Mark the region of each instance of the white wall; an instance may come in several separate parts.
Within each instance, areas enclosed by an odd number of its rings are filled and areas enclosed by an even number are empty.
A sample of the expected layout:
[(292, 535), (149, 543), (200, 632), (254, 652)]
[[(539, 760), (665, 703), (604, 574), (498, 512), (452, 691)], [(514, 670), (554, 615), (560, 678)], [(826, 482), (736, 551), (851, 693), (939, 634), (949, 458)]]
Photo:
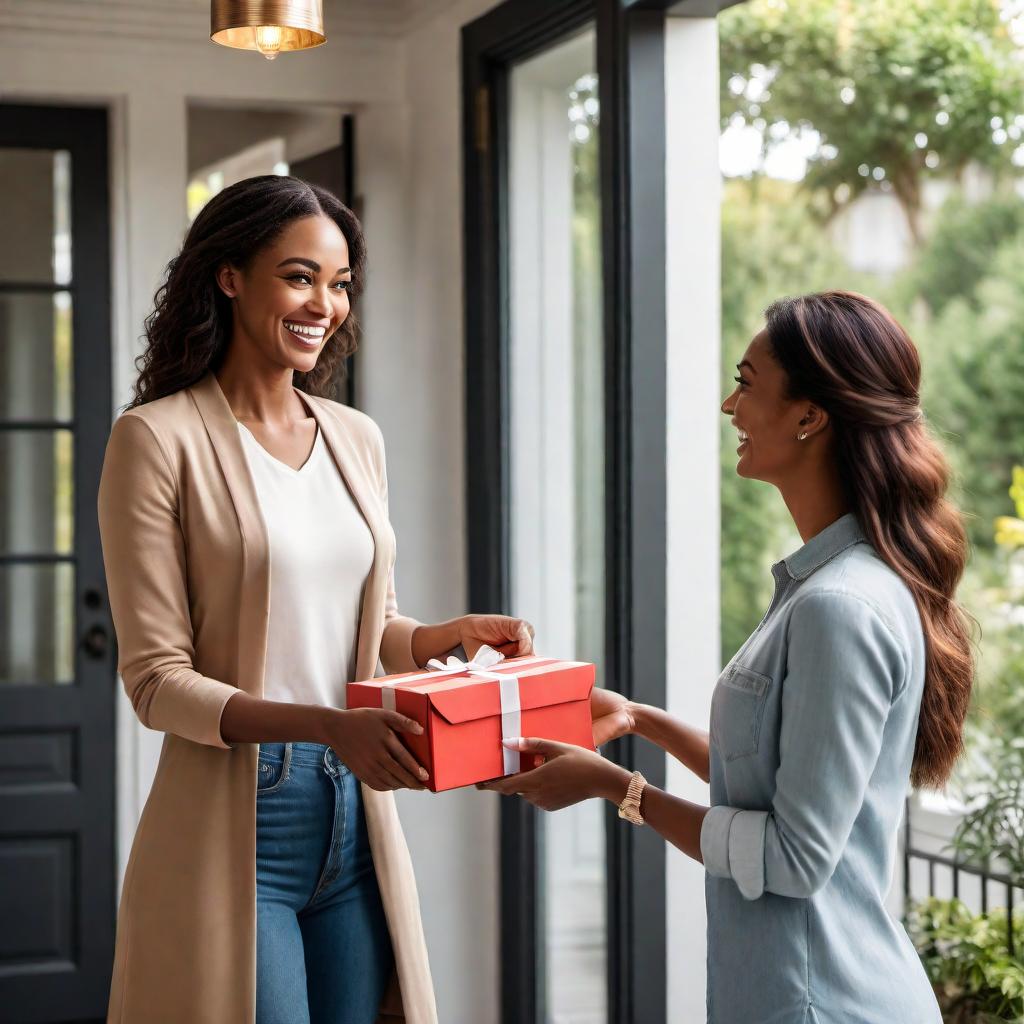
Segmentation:
[(271, 139), (279, 139), (283, 145), (283, 159), (292, 164), (300, 160), (340, 145), (342, 116), (347, 110), (336, 107), (307, 107), (301, 110), (255, 109), (248, 102), (244, 108), (213, 106), (201, 103), (190, 103), (188, 112), (189, 128), (188, 170), (192, 176), (210, 165), (221, 162), (250, 147), (262, 144)]
[[(720, 297), (720, 203), (717, 22), (713, 19), (668, 19), (665, 44), (666, 88), (667, 298), (668, 361), (667, 372), (667, 557), (668, 563), (667, 626), (671, 643), (667, 709), (684, 720), (707, 729), (711, 692), (719, 672), (719, 539)], [(667, 864), (669, 1021), (690, 1023), (705, 1019), (706, 924), (703, 867), (669, 846)], [(668, 758), (668, 788), (674, 794), (706, 806), (709, 790), (701, 781)]]
[[(480, 0), (462, 0), (416, 28), (404, 41), (405, 104), (370, 104), (358, 119), (359, 188), (363, 195), (370, 264), (365, 309), (367, 332), (362, 355), (361, 404), (381, 426), (388, 444), (391, 517), (399, 542), (396, 584), (401, 605), (412, 615), (441, 618), (465, 612), (464, 418), (460, 27), (494, 4)], [(441, 1020), (447, 1024), (491, 1024), (498, 1020), (498, 804), (493, 795), (470, 790), (439, 795), (399, 794), (399, 805), (417, 868)]]

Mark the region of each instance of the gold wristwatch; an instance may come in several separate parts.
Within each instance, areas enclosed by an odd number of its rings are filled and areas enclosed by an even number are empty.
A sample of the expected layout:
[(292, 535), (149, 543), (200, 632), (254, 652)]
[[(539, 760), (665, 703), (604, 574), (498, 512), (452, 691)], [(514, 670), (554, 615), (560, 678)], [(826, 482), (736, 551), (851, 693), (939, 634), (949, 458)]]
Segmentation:
[(642, 793), (647, 781), (640, 772), (636, 771), (632, 774), (625, 798), (619, 806), (618, 813), (619, 817), (639, 826), (645, 823), (640, 810)]

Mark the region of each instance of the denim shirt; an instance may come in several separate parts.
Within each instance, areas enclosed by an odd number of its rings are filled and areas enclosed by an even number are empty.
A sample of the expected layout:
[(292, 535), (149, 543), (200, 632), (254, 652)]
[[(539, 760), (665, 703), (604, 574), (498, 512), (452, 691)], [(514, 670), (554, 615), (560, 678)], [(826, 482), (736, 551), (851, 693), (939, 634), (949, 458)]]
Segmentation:
[(903, 927), (885, 909), (914, 749), (925, 672), (925, 645), (921, 621), (910, 590), (867, 541), (856, 518), (848, 513), (814, 537), (794, 554), (773, 566), (775, 593), (764, 619), (722, 672), (712, 698), (710, 738), (711, 808), (704, 819), (700, 840), (705, 867), (708, 920), (708, 1021), (724, 1024), (942, 1024), (937, 1004), (919, 959)]

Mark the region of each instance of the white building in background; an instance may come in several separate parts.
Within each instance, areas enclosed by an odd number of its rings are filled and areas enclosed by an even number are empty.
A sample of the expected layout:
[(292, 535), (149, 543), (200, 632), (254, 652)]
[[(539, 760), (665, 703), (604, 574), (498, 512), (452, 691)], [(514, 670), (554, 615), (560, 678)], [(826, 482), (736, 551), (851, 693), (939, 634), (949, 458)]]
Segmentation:
[[(872, 190), (861, 195), (844, 209), (830, 225), (830, 235), (850, 267), (858, 271), (890, 276), (905, 268), (913, 258), (914, 245), (903, 209), (892, 191)], [(976, 202), (990, 196), (994, 190), (991, 175), (983, 168), (972, 164), (965, 169), (962, 180), (956, 183), (941, 179), (927, 179), (923, 184), (921, 224), (926, 233), (935, 213), (951, 195), (957, 194), (968, 202)]]

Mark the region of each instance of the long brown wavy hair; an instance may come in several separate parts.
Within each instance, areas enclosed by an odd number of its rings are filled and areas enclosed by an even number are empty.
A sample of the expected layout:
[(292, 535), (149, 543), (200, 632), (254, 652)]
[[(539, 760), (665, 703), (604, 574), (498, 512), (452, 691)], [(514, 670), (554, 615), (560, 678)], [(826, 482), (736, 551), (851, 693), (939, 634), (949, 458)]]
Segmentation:
[[(146, 348), (134, 361), (139, 372), (129, 409), (163, 397), (196, 383), (209, 370), (219, 369), (232, 335), (231, 301), (218, 287), (214, 275), (224, 263), (244, 270), (258, 253), (270, 245), (291, 222), (308, 216), (325, 215), (337, 224), (348, 244), (352, 282), (348, 290), (353, 303), (364, 286), (366, 251), (362, 228), (354, 213), (327, 190), (292, 176), (264, 175), (241, 180), (218, 193), (204, 206), (188, 230), (180, 252), (167, 264), (165, 281), (156, 292), (153, 311), (145, 321)], [(312, 371), (293, 374), (293, 384), (307, 393), (330, 398), (344, 370), (344, 361), (356, 349), (358, 322), (352, 311), (326, 342)]]
[(945, 456), (928, 432), (918, 401), (921, 370), (918, 352), (904, 329), (884, 307), (865, 296), (840, 290), (776, 301), (766, 312), (767, 332), (773, 353), (788, 377), (789, 398), (809, 400), (828, 413), (835, 439), (835, 448), (847, 501), (879, 556), (906, 582), (917, 604), (926, 640), (926, 672), (912, 772), (913, 785), (939, 788), (945, 784), (963, 748), (963, 729), (975, 673), (969, 619), (954, 597), (965, 566), (969, 546), (960, 513), (945, 497), (950, 475)]

